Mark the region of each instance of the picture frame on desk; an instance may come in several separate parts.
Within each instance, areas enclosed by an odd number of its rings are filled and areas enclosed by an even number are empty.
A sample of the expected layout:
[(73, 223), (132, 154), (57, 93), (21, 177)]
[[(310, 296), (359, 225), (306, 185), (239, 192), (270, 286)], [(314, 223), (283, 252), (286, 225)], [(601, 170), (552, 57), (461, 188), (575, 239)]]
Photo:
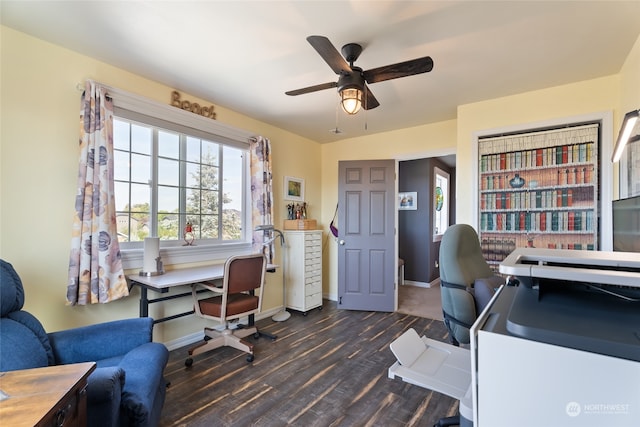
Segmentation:
[(284, 200), (289, 200), (303, 202), (304, 200), (304, 188), (305, 184), (304, 179), (290, 176), (284, 176), (284, 188), (283, 190)]

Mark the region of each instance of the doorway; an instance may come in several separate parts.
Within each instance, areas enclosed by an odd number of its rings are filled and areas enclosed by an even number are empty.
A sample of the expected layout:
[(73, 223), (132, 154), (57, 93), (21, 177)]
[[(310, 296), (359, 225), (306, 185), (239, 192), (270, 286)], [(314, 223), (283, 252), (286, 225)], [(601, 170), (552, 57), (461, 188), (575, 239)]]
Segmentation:
[[(398, 311), (412, 315), (424, 305), (425, 316), (432, 318), (436, 314), (441, 318), (439, 287), (439, 250), (443, 221), (443, 207), (447, 206), (448, 225), (455, 223), (456, 211), (455, 203), (456, 185), (456, 155), (447, 155), (398, 161), (398, 196), (409, 194), (417, 198), (411, 209), (404, 209), (400, 205), (398, 212), (398, 255), (404, 262), (404, 285), (399, 285), (398, 302)], [(437, 176), (447, 176), (447, 189), (441, 194), (444, 185), (436, 186)]]

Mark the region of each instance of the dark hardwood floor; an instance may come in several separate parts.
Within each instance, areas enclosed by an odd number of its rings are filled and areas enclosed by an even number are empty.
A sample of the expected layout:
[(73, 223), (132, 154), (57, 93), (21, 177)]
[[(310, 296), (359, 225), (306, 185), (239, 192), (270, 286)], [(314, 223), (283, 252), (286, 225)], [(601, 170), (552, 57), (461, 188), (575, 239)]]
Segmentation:
[(222, 348), (195, 357), (192, 367), (186, 369), (187, 347), (171, 351), (165, 377), (170, 381), (160, 426), (386, 426), (432, 426), (439, 418), (457, 414), (458, 402), (454, 399), (387, 376), (387, 369), (396, 361), (388, 345), (409, 327), (433, 339), (446, 341), (447, 332), (443, 322), (404, 314), (338, 310), (335, 302), (325, 300), (323, 309), (310, 311), (307, 316), (294, 312), (286, 322), (274, 322), (269, 318), (256, 322), (259, 330), (277, 335), (277, 340), (247, 338), (255, 344), (255, 360), (248, 364), (245, 354), (232, 348)]

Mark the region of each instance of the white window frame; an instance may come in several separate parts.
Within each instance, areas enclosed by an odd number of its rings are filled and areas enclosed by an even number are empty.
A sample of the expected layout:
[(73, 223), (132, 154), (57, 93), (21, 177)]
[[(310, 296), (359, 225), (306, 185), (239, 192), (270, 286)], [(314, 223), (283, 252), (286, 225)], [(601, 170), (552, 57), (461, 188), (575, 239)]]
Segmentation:
[[(447, 172), (437, 167), (434, 167), (433, 181), (434, 185), (434, 192), (431, 196), (433, 199), (433, 234), (432, 242), (440, 242), (446, 230), (451, 225), (449, 220), (450, 216), (449, 209), (451, 189), (450, 188), (450, 174)], [(440, 215), (446, 225), (444, 229), (440, 229), (436, 232), (437, 226), (436, 219), (438, 215), (436, 208), (436, 198), (435, 189), (437, 186), (439, 176), (446, 182), (446, 187), (444, 195), (443, 211)]]
[[(251, 133), (187, 111), (114, 88), (101, 85), (106, 88), (114, 104), (114, 116), (133, 120), (153, 126), (163, 127), (161, 122), (168, 122), (172, 124), (172, 128), (181, 132), (206, 139), (211, 139), (216, 142), (247, 150), (244, 158), (246, 174), (243, 202), (243, 222), (247, 227), (251, 227), (250, 181), (249, 170), (249, 141), (256, 136)], [(223, 261), (232, 255), (248, 253), (252, 251), (252, 231), (248, 229), (244, 231), (245, 240), (241, 242), (226, 242), (211, 244), (198, 244), (198, 239), (193, 246), (161, 245), (160, 252), (164, 265), (172, 265), (186, 263)], [(143, 268), (143, 242), (131, 242), (130, 247), (121, 250), (124, 269)]]

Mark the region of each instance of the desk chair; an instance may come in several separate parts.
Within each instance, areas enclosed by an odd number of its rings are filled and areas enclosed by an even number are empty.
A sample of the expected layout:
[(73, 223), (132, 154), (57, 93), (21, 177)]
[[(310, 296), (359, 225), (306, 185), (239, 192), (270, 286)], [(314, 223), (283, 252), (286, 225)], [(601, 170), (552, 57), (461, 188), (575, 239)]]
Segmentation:
[[(220, 331), (210, 328), (204, 328), (205, 341), (187, 351), (191, 357), (224, 346), (230, 346), (248, 353), (247, 361), (252, 362), (254, 358), (253, 351), (253, 345), (242, 339), (252, 334), (258, 336), (258, 331), (254, 325), (247, 328), (230, 329), (228, 321), (258, 313), (261, 309), (266, 267), (266, 257), (261, 253), (248, 255), (241, 255), (230, 257), (225, 263), (222, 287), (217, 287), (207, 283), (200, 283), (192, 285), (192, 294), (194, 302), (195, 314), (200, 317), (221, 322), (224, 326), (224, 330)], [(204, 288), (218, 295), (198, 300), (198, 288)], [(192, 366), (193, 360), (190, 356), (185, 362), (186, 367)]]
[(441, 298), (444, 320), (449, 332), (451, 342), (455, 345), (470, 343), (469, 329), (494, 294), (496, 288), (505, 283), (505, 279), (494, 274), (483, 256), (478, 236), (473, 227), (467, 224), (456, 224), (449, 227), (445, 232), (442, 238), (439, 257), (440, 263)]

